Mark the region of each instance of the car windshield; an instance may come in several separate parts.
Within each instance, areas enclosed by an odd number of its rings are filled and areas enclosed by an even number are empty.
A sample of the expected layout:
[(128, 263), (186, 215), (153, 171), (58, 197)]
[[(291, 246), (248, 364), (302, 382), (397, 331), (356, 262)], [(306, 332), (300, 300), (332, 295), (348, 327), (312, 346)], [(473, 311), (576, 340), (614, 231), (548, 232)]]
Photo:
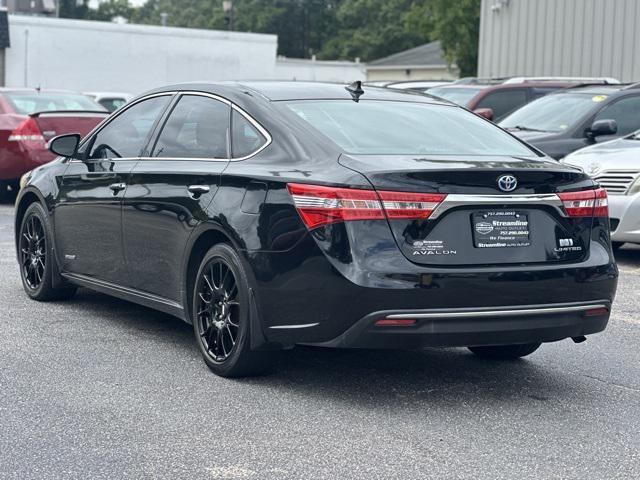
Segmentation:
[(392, 101), (371, 101), (363, 100), (358, 103), (348, 100), (313, 100), (286, 102), (287, 107), (300, 117), (340, 146), (346, 153), (359, 154), (409, 154), (536, 156), (534, 152), (520, 142), (488, 122), (458, 107), (446, 105)]
[(476, 96), (484, 88), (480, 87), (436, 87), (428, 89), (428, 94), (450, 101), (459, 105), (466, 106), (472, 98)]
[(67, 110), (96, 111), (101, 111), (105, 109), (93, 100), (84, 95), (71, 93), (35, 92), (3, 92), (6, 98), (14, 109), (16, 113), (27, 115), (39, 112)]
[(599, 95), (579, 93), (563, 93), (547, 95), (524, 106), (502, 120), (499, 124), (502, 128), (554, 132), (561, 132), (570, 128), (585, 114), (595, 107), (594, 105), (606, 99), (606, 95)]

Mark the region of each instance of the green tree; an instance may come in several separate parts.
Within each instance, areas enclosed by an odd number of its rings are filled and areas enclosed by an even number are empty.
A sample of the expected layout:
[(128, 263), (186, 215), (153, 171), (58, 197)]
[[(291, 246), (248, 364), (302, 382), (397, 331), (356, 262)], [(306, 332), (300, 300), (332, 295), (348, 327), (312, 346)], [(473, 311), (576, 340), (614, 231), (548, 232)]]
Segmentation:
[(430, 0), (422, 4), (414, 4), (407, 19), (407, 27), (413, 31), (428, 31), (433, 38), (441, 41), (445, 56), (448, 62), (456, 64), (460, 70), (461, 76), (475, 76), (477, 72), (480, 14), (481, 0)]
[(366, 62), (395, 53), (427, 42), (430, 38), (429, 31), (415, 28), (407, 28), (409, 17), (417, 11), (416, 4), (423, 5), (424, 1), (420, 2), (413, 0), (344, 0), (340, 2), (336, 14), (337, 26), (335, 35), (324, 44), (321, 53), (321, 58), (353, 59), (357, 56)]
[(89, 9), (88, 4), (88, 0), (82, 0), (80, 3), (76, 0), (59, 0), (59, 11), (60, 17), (67, 18), (81, 19), (86, 18), (87, 13)]
[(87, 19), (103, 21), (110, 21), (116, 17), (122, 17), (130, 20), (133, 15), (135, 9), (129, 4), (128, 0), (110, 0), (100, 3), (97, 9), (89, 9), (86, 16)]

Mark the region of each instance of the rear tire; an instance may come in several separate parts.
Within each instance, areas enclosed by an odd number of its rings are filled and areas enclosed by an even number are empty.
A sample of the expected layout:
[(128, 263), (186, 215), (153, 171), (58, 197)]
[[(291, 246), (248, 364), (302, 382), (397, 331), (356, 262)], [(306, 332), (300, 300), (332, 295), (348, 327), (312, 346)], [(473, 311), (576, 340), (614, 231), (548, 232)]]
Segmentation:
[(508, 345), (500, 346), (490, 346), (468, 347), (471, 352), (482, 358), (501, 360), (517, 359), (529, 355), (537, 350), (541, 345), (541, 343), (533, 343), (531, 344)]
[(77, 289), (75, 286), (53, 287), (53, 281), (54, 273), (57, 273), (57, 266), (53, 255), (52, 236), (47, 214), (42, 206), (38, 203), (33, 203), (27, 209), (22, 220), (18, 240), (18, 256), (22, 283), (25, 291), (30, 298), (39, 301), (66, 300), (72, 298)]
[(207, 366), (216, 374), (223, 377), (240, 377), (258, 375), (266, 372), (271, 369), (274, 358), (274, 352), (250, 350), (250, 319), (251, 315), (249, 281), (238, 255), (233, 248), (226, 244), (218, 244), (211, 248), (204, 257), (200, 265), (194, 284), (192, 311), (192, 320), (196, 342)]

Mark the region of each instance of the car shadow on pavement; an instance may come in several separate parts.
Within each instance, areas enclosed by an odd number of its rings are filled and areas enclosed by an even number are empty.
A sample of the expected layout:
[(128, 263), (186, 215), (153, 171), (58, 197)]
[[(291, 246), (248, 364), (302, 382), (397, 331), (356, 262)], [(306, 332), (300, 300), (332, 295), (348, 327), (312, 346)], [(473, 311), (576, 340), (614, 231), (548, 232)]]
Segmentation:
[(640, 245), (630, 244), (625, 244), (621, 249), (615, 252), (615, 258), (617, 263), (622, 266), (635, 267), (640, 267)]
[[(502, 362), (479, 359), (463, 348), (433, 348), (417, 351), (339, 349), (299, 346), (291, 350), (276, 353), (277, 361), (273, 371), (260, 377), (229, 380), (218, 379), (199, 361), (200, 372), (196, 374), (203, 381), (239, 382), (244, 385), (270, 389), (275, 394), (294, 394), (306, 398), (320, 397), (349, 403), (356, 402), (362, 407), (400, 406), (410, 402), (448, 403), (455, 397), (456, 402), (493, 400), (507, 403), (515, 401), (547, 401), (553, 398), (570, 396), (576, 391), (562, 371), (536, 361), (537, 352), (526, 359)], [(140, 340), (169, 344), (188, 355), (190, 360), (199, 358), (191, 326), (174, 317), (150, 309), (94, 292), (82, 290), (72, 302), (75, 310), (82, 311), (85, 317), (110, 322), (117, 327), (137, 336), (144, 335)], [(586, 389), (580, 395), (589, 394)]]

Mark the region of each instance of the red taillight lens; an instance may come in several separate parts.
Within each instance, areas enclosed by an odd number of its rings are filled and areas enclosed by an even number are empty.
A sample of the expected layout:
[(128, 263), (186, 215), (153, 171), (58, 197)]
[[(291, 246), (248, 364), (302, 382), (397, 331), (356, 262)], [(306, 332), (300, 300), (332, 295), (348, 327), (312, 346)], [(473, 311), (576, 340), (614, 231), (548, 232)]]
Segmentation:
[(425, 219), (429, 217), (436, 206), (444, 199), (446, 195), (382, 191), (378, 192), (371, 190), (340, 188), (303, 184), (288, 184), (287, 187), (297, 209), (305, 225), (310, 229), (336, 222), (362, 220), (379, 220), (387, 217), (391, 219)]
[(382, 319), (375, 322), (376, 326), (400, 327), (412, 326), (416, 324), (416, 319), (393, 319), (385, 318), (387, 319)]
[(608, 204), (608, 198), (606, 190), (603, 188), (599, 188), (595, 190), (595, 191), (594, 217), (609, 217)]
[(287, 186), (296, 207), (305, 225), (310, 229), (331, 223), (352, 220), (383, 219), (384, 215), (381, 204), (374, 190), (359, 190), (300, 184), (288, 184)]
[(44, 148), (46, 145), (43, 135), (35, 119), (30, 117), (17, 126), (11, 133), (7, 140), (26, 143), (30, 146)]
[(378, 192), (388, 219), (407, 219), (420, 218), (425, 219), (429, 217), (433, 211), (444, 199), (447, 196), (443, 194), (428, 194), (401, 192), (380, 191)]
[(600, 189), (575, 192), (571, 192), (557, 193), (563, 203), (565, 210), (570, 217), (589, 217), (593, 216), (600, 217), (604, 217), (608, 216), (608, 200), (606, 191), (600, 187)]

